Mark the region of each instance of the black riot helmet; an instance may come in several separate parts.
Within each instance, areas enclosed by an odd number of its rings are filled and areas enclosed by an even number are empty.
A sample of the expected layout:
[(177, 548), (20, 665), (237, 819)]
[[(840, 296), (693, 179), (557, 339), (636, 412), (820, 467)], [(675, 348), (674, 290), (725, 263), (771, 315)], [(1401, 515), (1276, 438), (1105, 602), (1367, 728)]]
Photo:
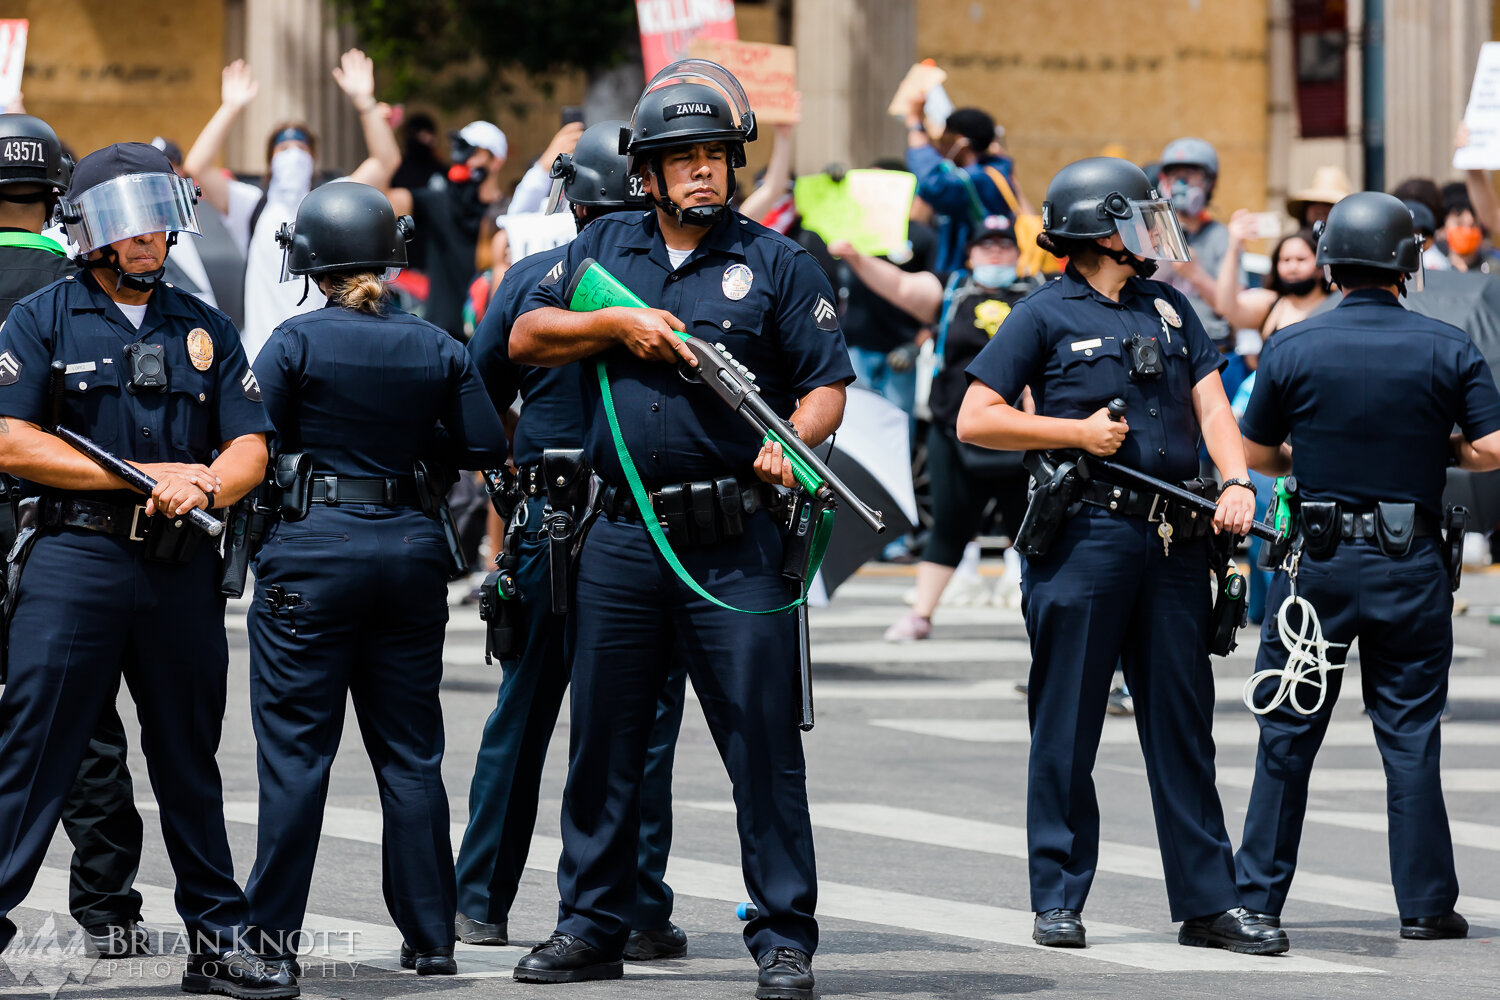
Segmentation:
[(334, 272), (382, 272), (407, 266), (407, 244), (415, 229), (411, 216), (396, 217), (388, 198), (375, 187), (352, 181), (341, 181), (317, 187), (302, 200), (293, 225), (283, 225), (276, 237), (284, 252), (283, 281), (294, 275), (317, 275)]
[(1333, 206), (1326, 221), (1316, 231), (1318, 235), (1316, 263), (1320, 265), (1357, 265), (1407, 274), (1419, 270), (1421, 262), (1421, 241), (1416, 232), (1411, 210), (1400, 200), (1383, 192), (1366, 191), (1348, 195)]
[[(589, 220), (611, 212), (648, 207), (651, 203), (645, 192), (641, 174), (628, 172), (627, 157), (618, 150), (621, 129), (627, 124), (616, 119), (593, 124), (582, 133), (573, 152), (560, 154), (551, 166), (552, 187), (546, 210), (549, 214), (561, 211), (568, 204), (584, 207)], [(578, 220), (581, 228), (584, 220)]]
[(661, 154), (668, 149), (700, 143), (724, 142), (727, 148), (729, 172), (727, 197), (732, 197), (735, 186), (734, 169), (746, 165), (744, 144), (757, 138), (755, 118), (740, 82), (724, 67), (704, 59), (685, 59), (668, 65), (652, 79), (638, 101), (629, 124), (620, 129), (618, 150), (629, 157), (628, 171), (635, 174), (645, 167), (654, 171), (662, 194), (655, 199), (657, 206), (677, 216), (680, 224), (711, 226), (722, 217), (728, 206), (694, 206), (683, 210), (666, 198), (664, 173), (661, 168)]
[(1117, 252), (1100, 249), (1102, 254), (1134, 267), (1144, 276), (1154, 271), (1156, 260), (1186, 261), (1190, 259), (1186, 241), (1170, 200), (1161, 198), (1141, 169), (1127, 160), (1113, 157), (1094, 157), (1073, 162), (1062, 168), (1049, 183), (1042, 211), (1044, 237), (1066, 257), (1067, 244), (1087, 243), (1120, 234), (1125, 249)]
[[(37, 117), (24, 114), (0, 114), (0, 200), (46, 204), (49, 218), (57, 197), (67, 189), (71, 180), (73, 165), (52, 127)], [(23, 194), (10, 190), (20, 185), (44, 185), (44, 190)]]

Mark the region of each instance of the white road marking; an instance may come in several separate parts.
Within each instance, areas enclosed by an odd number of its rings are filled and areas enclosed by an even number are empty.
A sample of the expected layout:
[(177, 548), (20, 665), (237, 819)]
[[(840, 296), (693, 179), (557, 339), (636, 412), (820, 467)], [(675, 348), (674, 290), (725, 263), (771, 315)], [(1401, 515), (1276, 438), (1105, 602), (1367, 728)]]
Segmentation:
[[(1388, 818), (1386, 812), (1356, 812), (1310, 809), (1305, 817), (1307, 822), (1378, 833), (1384, 836), (1388, 831)], [(1500, 851), (1500, 827), (1474, 822), (1449, 819), (1449, 825), (1454, 845), (1490, 851)], [(1445, 790), (1450, 786), (1447, 774), (1443, 778)]]
[[(1314, 766), (1311, 779), (1311, 791), (1322, 793), (1357, 791), (1386, 791), (1384, 770), (1380, 769), (1342, 769)], [(1500, 792), (1500, 768), (1452, 768), (1442, 771), (1442, 785), (1445, 793), (1489, 793)], [(1217, 771), (1218, 783), (1233, 787), (1250, 788), (1253, 782), (1254, 769), (1247, 767), (1219, 767)]]
[[(1026, 860), (1028, 854), (1025, 828), (878, 804), (822, 803), (811, 806), (813, 826), (928, 845)], [(1297, 901), (1396, 915), (1394, 892), (1388, 884), (1298, 870), (1289, 897)], [(1163, 881), (1162, 862), (1157, 849), (1110, 841), (1100, 841), (1099, 871)], [(1461, 896), (1457, 909), (1471, 918), (1487, 922), (1500, 920), (1500, 900)], [(676, 805), (733, 814), (732, 802), (677, 801)]]
[[(1019, 744), (1030, 744), (1029, 726), (1025, 719), (977, 719), (900, 718), (896, 719), (872, 719), (869, 724), (898, 731), (968, 742)], [(1441, 728), (1444, 746), (1500, 746), (1500, 726), (1484, 723), (1448, 723)], [(1259, 740), (1259, 724), (1247, 714), (1243, 717), (1218, 718), (1214, 721), (1213, 735), (1218, 747), (1255, 747)], [(1357, 718), (1331, 721), (1323, 745), (1335, 747), (1375, 747), (1373, 732), (1368, 719)], [(1139, 742), (1134, 720), (1127, 717), (1106, 717), (1100, 745), (1133, 745)]]

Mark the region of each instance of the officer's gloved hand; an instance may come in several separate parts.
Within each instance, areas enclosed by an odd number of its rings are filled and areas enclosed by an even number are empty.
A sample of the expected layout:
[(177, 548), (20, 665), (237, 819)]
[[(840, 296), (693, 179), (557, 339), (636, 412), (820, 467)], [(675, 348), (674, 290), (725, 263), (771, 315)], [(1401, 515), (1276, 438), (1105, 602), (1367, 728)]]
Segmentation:
[(904, 372), (910, 370), (914, 365), (920, 351), (918, 345), (914, 342), (903, 345), (889, 352), (886, 358), (887, 365), (893, 372)]

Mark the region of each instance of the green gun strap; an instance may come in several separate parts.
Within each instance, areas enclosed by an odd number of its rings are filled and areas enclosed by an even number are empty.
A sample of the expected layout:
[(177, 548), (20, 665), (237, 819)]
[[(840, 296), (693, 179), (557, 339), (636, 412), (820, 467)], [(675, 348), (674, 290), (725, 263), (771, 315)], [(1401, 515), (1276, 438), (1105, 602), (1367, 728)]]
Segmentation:
[(65, 257), (67, 252), (55, 241), (42, 235), (26, 232), (0, 232), (0, 247), (14, 247), (41, 250)]
[[(700, 597), (721, 608), (740, 613), (761, 615), (782, 613), (793, 609), (806, 601), (806, 582), (798, 599), (784, 606), (767, 610), (749, 611), (735, 607), (720, 600), (709, 593), (691, 577), (672, 549), (657, 518), (652, 515), (654, 507), (625, 444), (614, 405), (605, 363), (602, 359), (596, 361), (595, 370), (607, 419), (616, 451), (633, 498), (651, 539), (659, 552), (681, 581)], [(822, 560), (822, 551), (815, 551), (816, 561), (820, 564)], [(821, 547), (826, 550), (826, 536)], [(831, 518), (824, 518), (824, 522), (831, 522)]]

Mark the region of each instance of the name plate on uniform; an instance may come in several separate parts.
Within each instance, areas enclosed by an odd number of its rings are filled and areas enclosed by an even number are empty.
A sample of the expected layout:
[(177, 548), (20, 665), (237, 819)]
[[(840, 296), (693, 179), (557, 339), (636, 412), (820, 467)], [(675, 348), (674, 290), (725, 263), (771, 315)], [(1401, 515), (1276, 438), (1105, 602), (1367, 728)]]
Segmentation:
[(1102, 347), (1102, 339), (1098, 338), (1073, 342), (1070, 345), (1072, 351), (1076, 352)]

